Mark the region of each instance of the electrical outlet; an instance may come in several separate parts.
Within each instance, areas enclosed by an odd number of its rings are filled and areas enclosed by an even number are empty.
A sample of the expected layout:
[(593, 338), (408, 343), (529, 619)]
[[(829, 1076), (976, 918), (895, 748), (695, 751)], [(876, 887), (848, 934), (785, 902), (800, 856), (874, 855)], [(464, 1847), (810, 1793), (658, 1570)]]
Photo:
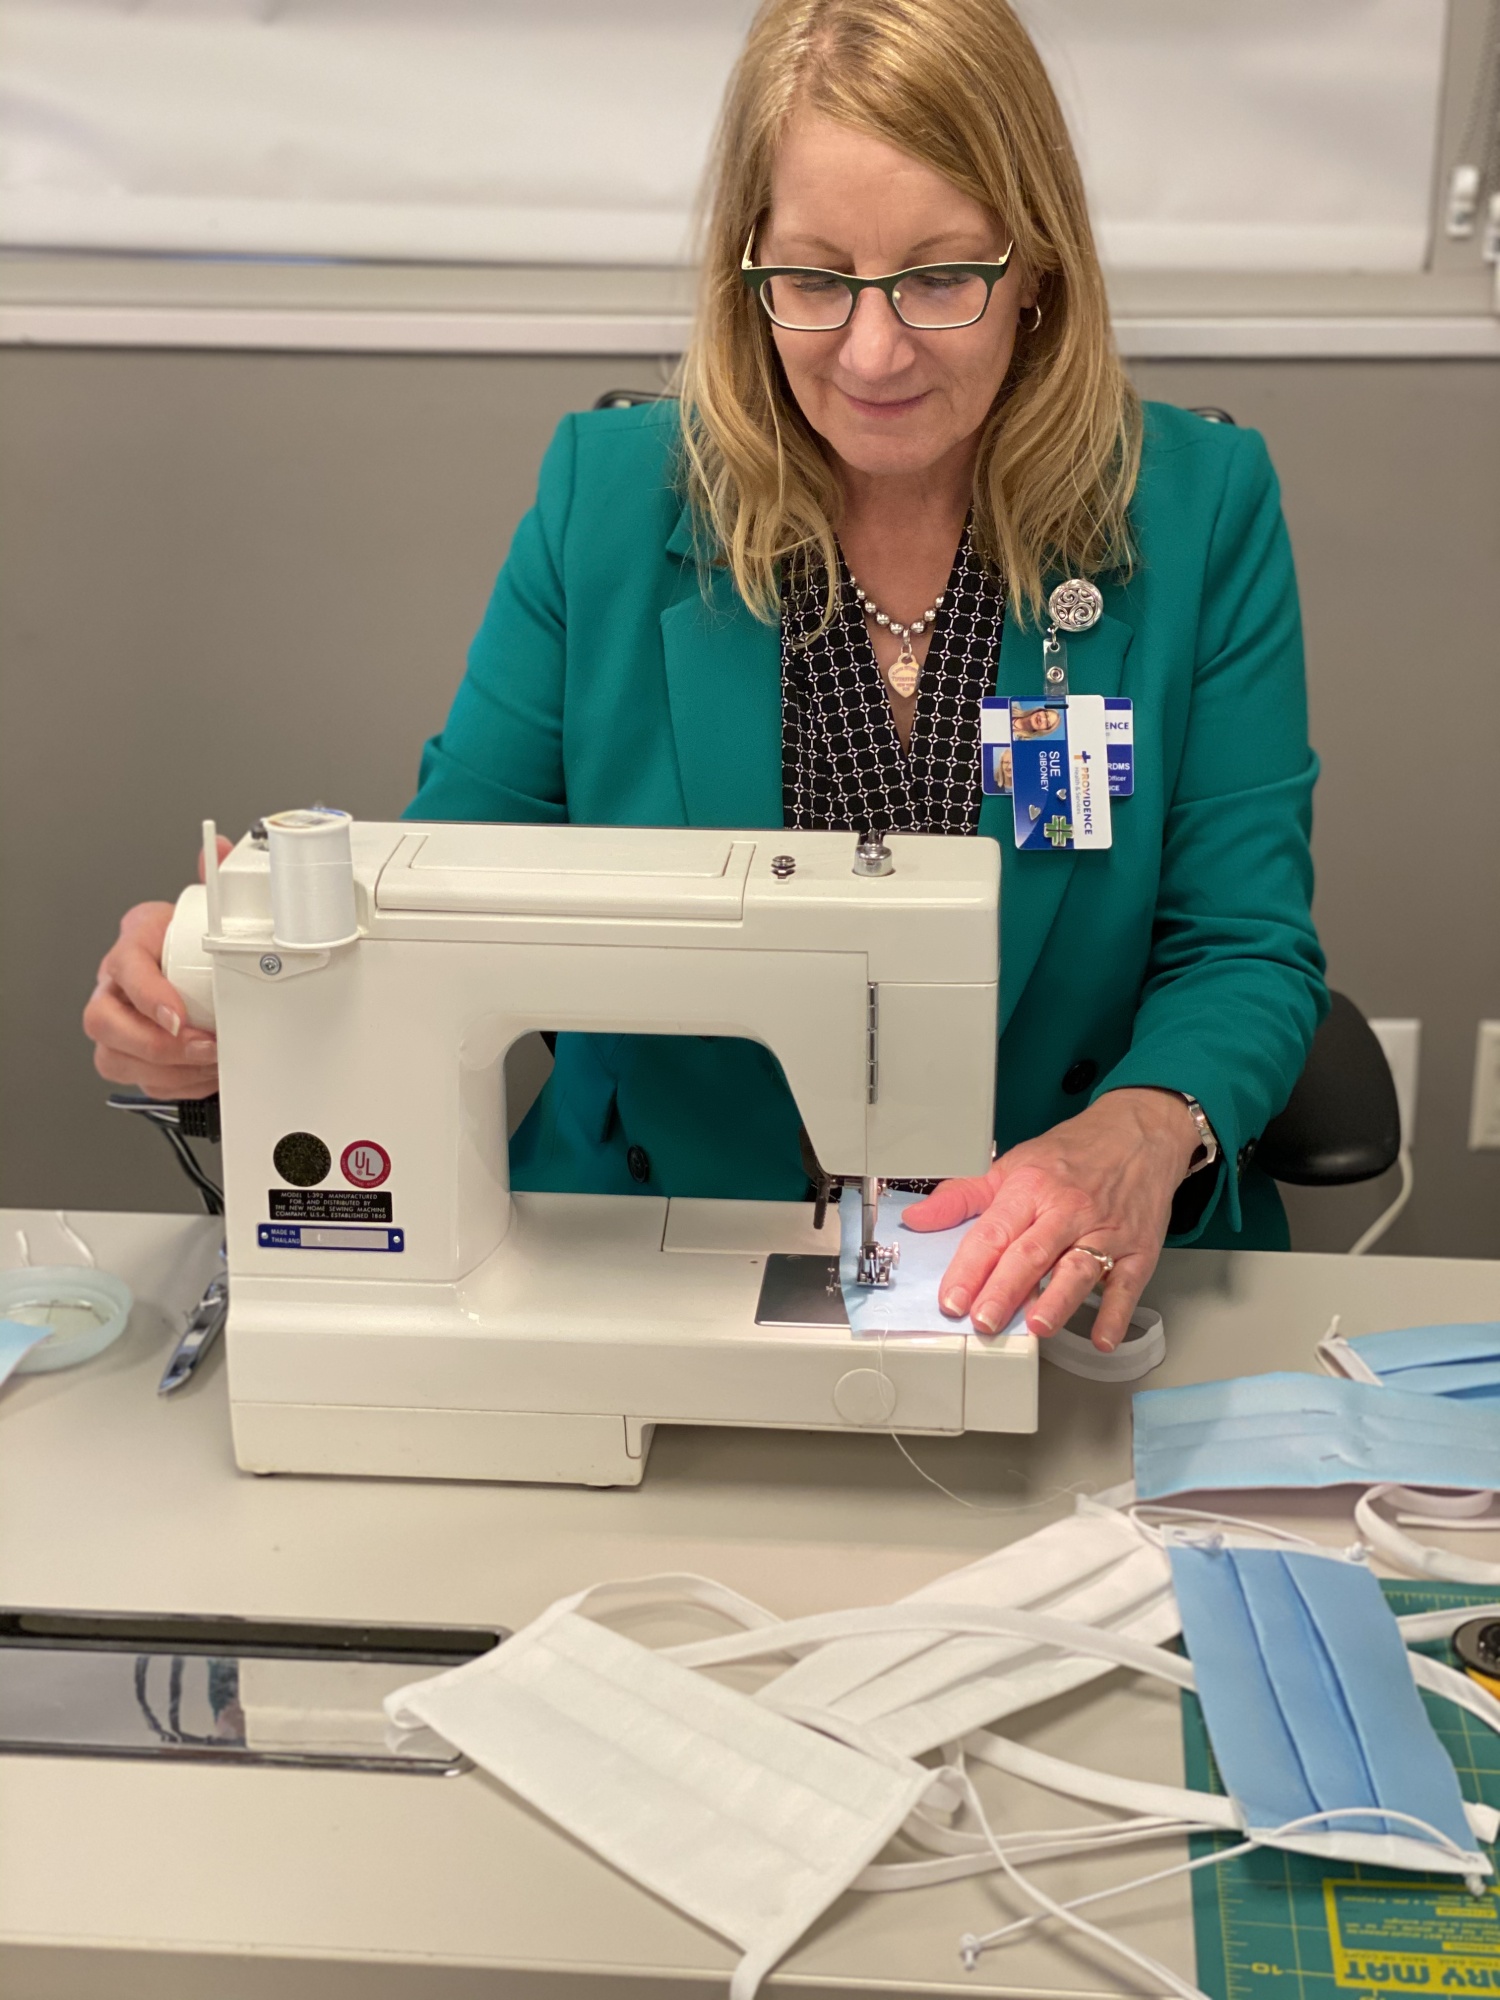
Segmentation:
[(1500, 1021), (1481, 1021), (1478, 1026), (1469, 1141), (1470, 1149), (1500, 1148)]
[(1416, 1123), (1421, 1024), (1417, 1019), (1372, 1020), (1369, 1025), (1381, 1045), (1394, 1081), (1400, 1114), (1401, 1146), (1407, 1149), (1413, 1147)]

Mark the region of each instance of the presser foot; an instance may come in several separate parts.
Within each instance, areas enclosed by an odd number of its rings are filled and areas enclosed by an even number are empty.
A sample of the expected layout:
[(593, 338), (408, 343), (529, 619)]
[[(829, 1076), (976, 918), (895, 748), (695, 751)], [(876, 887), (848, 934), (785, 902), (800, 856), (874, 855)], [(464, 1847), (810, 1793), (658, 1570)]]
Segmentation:
[(885, 1288), (890, 1285), (893, 1273), (900, 1259), (900, 1245), (871, 1242), (861, 1244), (856, 1263), (856, 1283), (862, 1287)]

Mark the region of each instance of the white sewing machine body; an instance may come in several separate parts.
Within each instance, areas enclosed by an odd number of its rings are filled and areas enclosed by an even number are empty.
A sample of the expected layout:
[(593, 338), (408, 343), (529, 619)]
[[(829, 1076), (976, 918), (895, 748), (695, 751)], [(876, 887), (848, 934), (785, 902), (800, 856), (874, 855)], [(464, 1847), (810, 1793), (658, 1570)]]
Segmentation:
[[(898, 1428), (903, 1432), (1028, 1431), (1036, 1427), (1036, 1344), (1027, 1336), (852, 1334), (826, 1261), (839, 1253), (837, 1208), (816, 1232), (812, 1204), (510, 1193), (503, 1058), (519, 1037), (538, 1029), (749, 1037), (779, 1057), (820, 1163), (830, 1175), (912, 1177), (983, 1171), (991, 1155), (998, 971), (998, 850), (989, 840), (891, 835), (894, 872), (870, 879), (853, 873), (854, 840), (841, 834), (354, 823), (350, 935), (328, 942), (327, 870), (308, 890), (279, 859), (274, 920), (271, 855), (248, 838), (177, 905), (165, 962), (194, 1019), (219, 1033), (229, 1283), (228, 1358), (236, 1458), (248, 1470), (625, 1485), (639, 1483), (655, 1423)], [(756, 1321), (770, 1257), (781, 1274), (813, 1303)]]

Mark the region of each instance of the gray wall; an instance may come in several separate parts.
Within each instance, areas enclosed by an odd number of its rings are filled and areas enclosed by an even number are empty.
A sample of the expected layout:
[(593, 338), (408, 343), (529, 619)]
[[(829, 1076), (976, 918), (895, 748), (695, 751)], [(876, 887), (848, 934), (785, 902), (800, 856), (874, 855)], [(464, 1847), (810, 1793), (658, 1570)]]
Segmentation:
[[(370, 817), (393, 816), (411, 793), (420, 741), (441, 722), (474, 627), (555, 420), (610, 386), (657, 384), (650, 361), (8, 351), (0, 364), (0, 1200), (23, 1205), (182, 1208), (191, 1200), (155, 1136), (105, 1111), (77, 1022), (97, 962), (129, 902), (172, 895), (193, 870), (196, 823), (209, 814), (234, 833), (265, 809), (316, 796)], [(1494, 609), (1500, 602), (1500, 366), (1481, 362), (1156, 362), (1137, 367), (1143, 391), (1178, 403), (1217, 403), (1265, 431), (1281, 473), (1306, 604), (1314, 736), (1326, 767), (1317, 805), (1318, 914), (1335, 980), (1372, 1013), (1424, 1020), (1417, 1193), (1387, 1247), (1428, 1253), (1500, 1255), (1500, 1154), (1465, 1150), (1475, 1020), (1500, 1015), (1500, 851), (1487, 779), (1500, 724)], [(1298, 1245), (1344, 1248), (1389, 1196), (1384, 1185), (1293, 1198)]]

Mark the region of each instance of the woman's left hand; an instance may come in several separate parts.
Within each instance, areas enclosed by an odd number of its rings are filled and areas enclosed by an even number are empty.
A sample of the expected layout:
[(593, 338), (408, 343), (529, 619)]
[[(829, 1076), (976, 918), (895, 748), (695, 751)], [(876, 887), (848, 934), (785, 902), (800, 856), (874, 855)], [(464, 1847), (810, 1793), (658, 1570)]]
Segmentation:
[(1184, 1099), (1165, 1089), (1129, 1088), (1108, 1092), (1077, 1116), (1008, 1151), (982, 1176), (947, 1181), (904, 1212), (906, 1227), (937, 1231), (977, 1217), (949, 1266), (938, 1293), (942, 1310), (958, 1319), (967, 1313), (977, 1331), (1000, 1331), (1029, 1300), (1026, 1326), (1040, 1337), (1056, 1332), (1099, 1284), (1101, 1266), (1079, 1246), (1114, 1258), (1091, 1335), (1096, 1348), (1110, 1352), (1124, 1339), (1132, 1312), (1158, 1261), (1174, 1194), (1201, 1139)]

